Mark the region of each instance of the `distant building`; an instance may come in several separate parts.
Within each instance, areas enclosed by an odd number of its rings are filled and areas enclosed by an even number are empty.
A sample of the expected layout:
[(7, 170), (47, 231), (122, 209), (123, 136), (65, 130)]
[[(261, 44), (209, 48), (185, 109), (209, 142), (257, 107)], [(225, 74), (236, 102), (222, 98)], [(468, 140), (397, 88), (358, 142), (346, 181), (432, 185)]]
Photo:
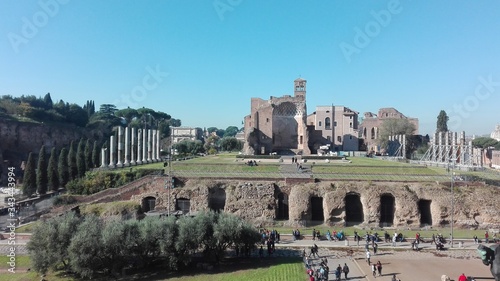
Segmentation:
[(495, 130), (490, 134), (491, 138), (496, 139), (494, 140), (500, 141), (500, 124), (497, 124)]
[(313, 153), (315, 153), (323, 147), (328, 146), (330, 151), (356, 151), (359, 149), (358, 130), (358, 112), (352, 110), (343, 106), (335, 106), (320, 106), (316, 107), (316, 111), (309, 115), (308, 114), (307, 120), (308, 128), (310, 132), (309, 139), (309, 144)]
[(185, 140), (189, 141), (202, 140), (203, 134), (203, 132), (201, 128), (189, 127), (173, 127), (171, 128), (172, 132), (172, 142), (173, 144), (178, 143)]
[(250, 115), (245, 116), (244, 121), (245, 134), (244, 153), (250, 155), (267, 154), (271, 153), (290, 154), (310, 154), (306, 121), (307, 116), (306, 103), (306, 80), (299, 78), (294, 81), (294, 96), (287, 95), (280, 97), (275, 97), (271, 96), (269, 100), (264, 100), (260, 98), (252, 98)]
[(415, 129), (414, 135), (418, 135), (419, 125), (418, 119), (416, 118), (407, 117), (403, 114), (394, 108), (382, 108), (378, 110), (378, 115), (370, 112), (364, 112), (364, 118), (360, 125), (360, 129), (361, 137), (364, 141), (367, 151), (381, 152), (381, 148), (377, 144), (377, 140), (379, 139), (379, 135), (382, 124), (385, 120), (392, 119), (406, 119), (410, 122), (415, 125)]

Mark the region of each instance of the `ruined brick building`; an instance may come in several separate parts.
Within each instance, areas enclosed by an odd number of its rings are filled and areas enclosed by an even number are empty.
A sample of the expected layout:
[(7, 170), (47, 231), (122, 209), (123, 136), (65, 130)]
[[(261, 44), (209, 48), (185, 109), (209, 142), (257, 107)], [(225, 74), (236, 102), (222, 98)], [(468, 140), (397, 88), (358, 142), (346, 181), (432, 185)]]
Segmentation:
[(307, 115), (306, 100), (306, 80), (299, 78), (294, 81), (294, 96), (286, 95), (279, 97), (271, 96), (269, 100), (258, 98), (251, 98), (251, 114), (244, 118), (245, 137), (244, 142), (244, 154), (253, 155), (274, 153), (283, 154), (306, 154), (317, 153), (320, 147), (328, 147), (332, 151), (358, 151), (358, 112), (343, 106), (318, 106), (312, 114)]

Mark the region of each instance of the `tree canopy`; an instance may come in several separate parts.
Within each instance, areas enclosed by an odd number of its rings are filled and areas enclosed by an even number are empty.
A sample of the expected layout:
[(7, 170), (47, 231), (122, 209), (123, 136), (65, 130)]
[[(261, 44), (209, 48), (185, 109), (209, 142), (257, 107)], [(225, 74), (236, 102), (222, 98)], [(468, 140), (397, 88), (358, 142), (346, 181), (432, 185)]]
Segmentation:
[(436, 132), (440, 133), (443, 132), (447, 132), (448, 130), (447, 121), (448, 123), (449, 118), (444, 110), (441, 110), (437, 118), (437, 127)]

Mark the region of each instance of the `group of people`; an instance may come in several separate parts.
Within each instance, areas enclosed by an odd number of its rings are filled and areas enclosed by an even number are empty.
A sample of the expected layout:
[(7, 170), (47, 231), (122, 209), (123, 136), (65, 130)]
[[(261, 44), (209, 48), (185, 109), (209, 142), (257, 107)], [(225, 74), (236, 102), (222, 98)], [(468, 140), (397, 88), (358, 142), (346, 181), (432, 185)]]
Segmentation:
[[(315, 243), (311, 249), (311, 253), (308, 255), (305, 254), (305, 249), (303, 254), (304, 262), (306, 268), (306, 272), (309, 277), (309, 281), (325, 281), (329, 280), (329, 275), (330, 271), (327, 258), (320, 258), (318, 252), (318, 248)], [(335, 280), (340, 281), (343, 272), (346, 281), (348, 277), (348, 274), (350, 270), (346, 262), (343, 267), (339, 264), (333, 273), (335, 274)], [(313, 259), (315, 255), (321, 259), (316, 269), (314, 267), (310, 257), (313, 252)]]

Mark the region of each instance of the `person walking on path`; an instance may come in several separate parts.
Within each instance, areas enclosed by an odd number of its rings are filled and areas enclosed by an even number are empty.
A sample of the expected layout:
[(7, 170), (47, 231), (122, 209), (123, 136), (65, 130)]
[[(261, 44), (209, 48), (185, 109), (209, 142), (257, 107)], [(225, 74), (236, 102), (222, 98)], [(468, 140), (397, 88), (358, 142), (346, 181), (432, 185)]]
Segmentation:
[(368, 250), (366, 253), (366, 260), (369, 266), (371, 264), (370, 261), (371, 254)]
[(467, 278), (463, 272), (462, 275), (459, 276), (458, 281), (467, 281)]
[(377, 266), (378, 275), (381, 276), (382, 276), (382, 265), (380, 261), (377, 261), (376, 268)]
[(489, 242), (489, 236), (488, 231), (486, 231), (484, 236), (485, 238), (485, 243), (488, 244)]
[(343, 269), (342, 269), (344, 273), (345, 279), (347, 280), (348, 278), (349, 268), (345, 262)]
[(371, 266), (373, 277), (376, 278), (376, 273), (377, 271), (376, 266), (377, 265), (373, 264)]

